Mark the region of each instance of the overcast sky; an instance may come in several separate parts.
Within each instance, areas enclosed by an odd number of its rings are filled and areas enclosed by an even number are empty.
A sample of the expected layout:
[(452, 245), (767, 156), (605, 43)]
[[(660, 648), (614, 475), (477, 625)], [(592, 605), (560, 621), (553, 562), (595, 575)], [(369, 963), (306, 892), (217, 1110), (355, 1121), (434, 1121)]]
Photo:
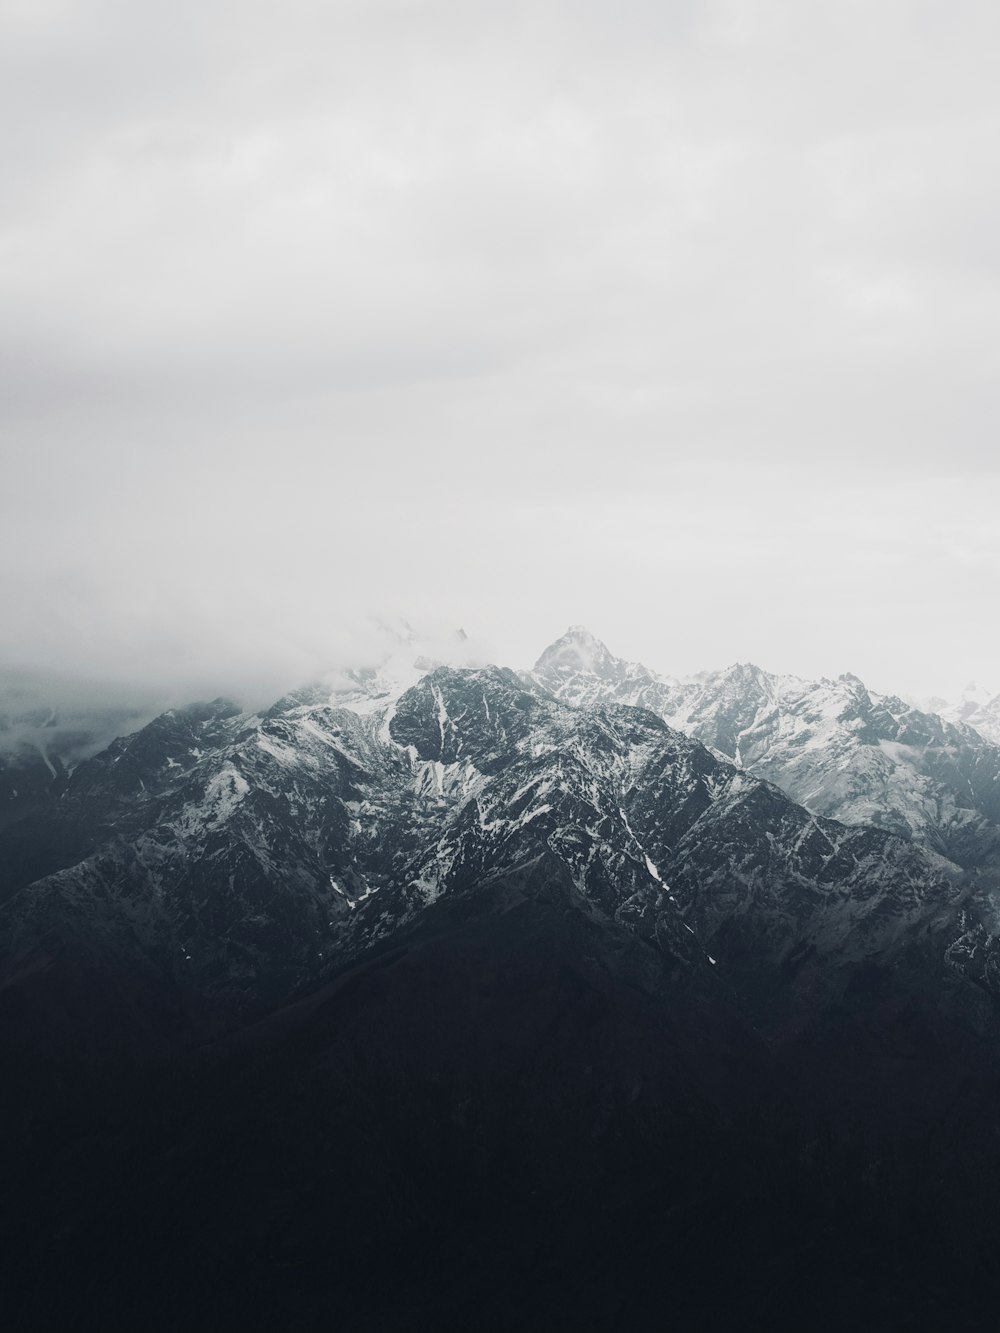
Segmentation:
[(954, 694), (971, 677), (1000, 691), (998, 467), (1000, 290), (1000, 6), (972, 0), (291, 0), (6, 0), (0, 8), (0, 558), (0, 661), (26, 668), (198, 688), (279, 687), (364, 651), (367, 616), (462, 624), (509, 664), (525, 665), (570, 622), (585, 622), (616, 651), (674, 674), (743, 659), (812, 676), (853, 670), (877, 689)]

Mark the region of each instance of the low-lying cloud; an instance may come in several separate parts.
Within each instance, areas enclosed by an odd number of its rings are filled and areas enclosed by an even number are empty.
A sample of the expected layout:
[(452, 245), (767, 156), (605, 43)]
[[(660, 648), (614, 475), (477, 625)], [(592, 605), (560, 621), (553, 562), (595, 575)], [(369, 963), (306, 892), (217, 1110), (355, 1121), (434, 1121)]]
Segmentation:
[(948, 6), (761, 0), (487, 3), (409, 0), (131, 6), (115, 0), (7, 4), (0, 19), (0, 132), (6, 165), (0, 200), (0, 563), (0, 664), (169, 692), (263, 694), (372, 653), (366, 625), (403, 616), (480, 629), (511, 664), (527, 663), (569, 621), (588, 622), (621, 652), (674, 672), (750, 657), (807, 674), (854, 669), (882, 688), (951, 693), (970, 676), (995, 679), (1000, 487), (995, 462), (1000, 188), (990, 167), (1000, 112), (994, 65), (1000, 13), (978, 0)]

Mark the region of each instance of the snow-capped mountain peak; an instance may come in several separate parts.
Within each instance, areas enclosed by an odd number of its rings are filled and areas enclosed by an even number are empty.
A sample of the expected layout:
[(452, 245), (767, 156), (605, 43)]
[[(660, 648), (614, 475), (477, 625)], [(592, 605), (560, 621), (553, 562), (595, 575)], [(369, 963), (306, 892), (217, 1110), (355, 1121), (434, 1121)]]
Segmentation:
[(675, 682), (657, 675), (641, 664), (627, 661), (614, 656), (603, 642), (582, 626), (571, 626), (564, 635), (544, 650), (527, 678), (553, 693), (563, 701), (580, 706), (602, 701), (644, 707), (663, 716), (662, 695), (674, 688)]
[(1000, 695), (980, 686), (974, 681), (966, 685), (957, 703), (936, 697), (921, 704), (924, 711), (933, 712), (950, 722), (964, 724), (973, 728), (987, 740), (1000, 746)]
[(534, 676), (559, 698), (574, 703), (622, 703), (643, 706), (723, 756), (775, 784), (813, 812), (855, 824), (876, 824), (924, 844), (965, 866), (1000, 860), (1000, 747), (987, 742), (994, 733), (1000, 741), (1000, 697), (980, 704), (968, 698), (962, 707), (941, 715), (914, 708), (896, 697), (873, 694), (853, 672), (813, 681), (772, 673), (746, 662), (676, 680), (659, 676), (641, 665), (619, 662), (601, 645), (613, 668), (602, 659), (601, 672), (566, 669), (577, 660), (571, 650), (572, 632), (543, 653)]
[(557, 673), (562, 675), (585, 674), (610, 679), (617, 676), (622, 663), (612, 655), (604, 643), (583, 626), (576, 625), (571, 627), (558, 639), (543, 651), (535, 665), (535, 672)]

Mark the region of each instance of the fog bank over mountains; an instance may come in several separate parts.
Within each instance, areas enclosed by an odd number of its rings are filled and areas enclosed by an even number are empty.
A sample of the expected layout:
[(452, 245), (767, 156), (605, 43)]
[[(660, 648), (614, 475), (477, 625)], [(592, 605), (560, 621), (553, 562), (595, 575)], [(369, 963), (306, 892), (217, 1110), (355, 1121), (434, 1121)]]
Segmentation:
[(527, 663), (560, 623), (587, 622), (623, 655), (682, 675), (738, 659), (811, 678), (853, 670), (877, 689), (956, 698), (969, 678), (996, 686), (1000, 484), (996, 461), (1000, 185), (991, 170), (1000, 102), (995, 72), (1000, 16), (978, 0), (948, 8), (767, 0), (513, 5), (411, 2), (173, 5), (169, 18), (105, 0), (87, 6), (6, 4), (0, 20), (0, 135), (10, 136), (0, 221), (0, 567), (0, 661), (50, 672), (202, 692), (272, 690), (340, 662), (369, 615), (440, 618), (495, 639), (496, 659)]
[[(133, 733), (169, 708), (183, 708), (195, 701), (225, 698), (248, 712), (267, 708), (288, 692), (317, 684), (334, 697), (352, 697), (360, 683), (397, 695), (440, 666), (463, 669), (499, 664), (523, 674), (535, 655), (517, 662), (494, 656), (490, 640), (454, 626), (368, 620), (352, 638), (345, 638), (334, 661), (288, 663), (285, 672), (262, 672), (249, 660), (238, 672), (168, 680), (88, 680), (27, 669), (0, 671), (0, 753), (29, 760), (43, 786), (120, 737)], [(824, 712), (833, 726), (851, 731), (868, 709), (882, 710), (885, 698), (894, 711), (929, 715), (918, 728), (960, 725), (974, 728), (985, 741), (1000, 745), (1000, 695), (971, 683), (956, 697), (919, 699), (895, 691), (869, 692), (855, 673), (825, 674), (811, 681), (789, 673), (774, 673), (751, 663), (736, 663), (686, 674), (620, 658), (584, 626), (575, 625), (546, 648), (535, 663), (533, 677), (560, 698), (591, 703), (606, 699), (646, 708), (740, 761), (750, 763), (759, 719), (803, 713), (812, 727)], [(723, 724), (710, 720), (717, 705), (704, 702), (723, 697)], [(738, 736), (742, 728), (750, 739), (741, 758)], [(891, 721), (883, 739), (893, 739), (897, 724)], [(843, 817), (837, 804), (828, 812)]]

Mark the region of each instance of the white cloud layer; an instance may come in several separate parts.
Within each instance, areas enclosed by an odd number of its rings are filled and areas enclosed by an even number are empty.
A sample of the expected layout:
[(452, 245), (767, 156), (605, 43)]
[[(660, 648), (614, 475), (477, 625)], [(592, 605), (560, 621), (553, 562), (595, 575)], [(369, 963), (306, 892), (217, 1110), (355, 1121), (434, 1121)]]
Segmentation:
[(502, 659), (523, 664), (570, 621), (586, 621), (618, 651), (677, 673), (739, 658), (810, 675), (852, 669), (882, 689), (953, 692), (971, 676), (1000, 688), (998, 404), (1000, 179), (992, 168), (1000, 130), (1000, 10), (977, 0), (814, 0), (547, 0), (499, 5), (470, 0), (314, 0), (127, 4), (121, 0), (9, 0), (0, 13), (0, 481), (0, 660), (71, 673), (226, 688), (281, 685), (363, 649), (369, 614), (453, 621), (488, 634)]

